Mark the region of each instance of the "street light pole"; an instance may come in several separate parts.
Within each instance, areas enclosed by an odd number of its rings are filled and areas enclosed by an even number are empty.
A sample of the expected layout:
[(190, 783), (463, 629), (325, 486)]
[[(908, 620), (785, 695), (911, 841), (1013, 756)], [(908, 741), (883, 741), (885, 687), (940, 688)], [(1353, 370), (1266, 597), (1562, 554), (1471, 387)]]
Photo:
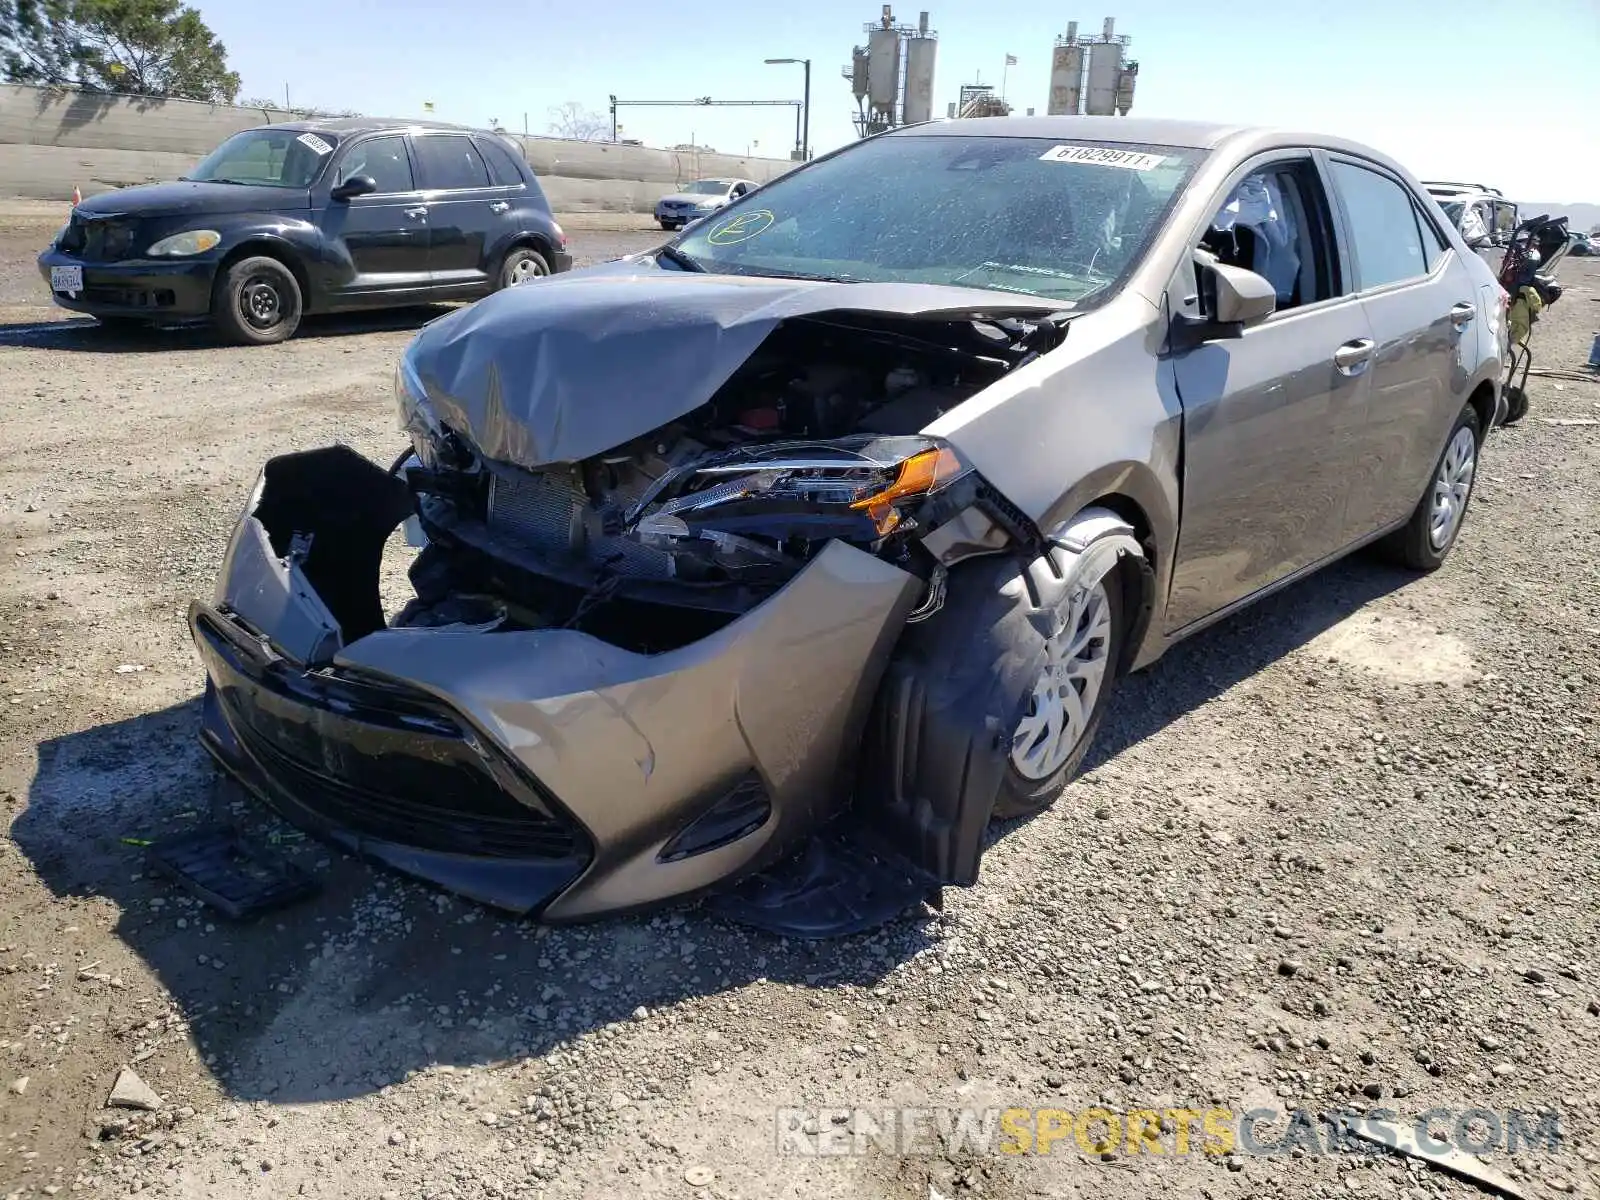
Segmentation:
[(804, 93), (800, 114), (800, 128), (796, 131), (799, 135), (797, 147), (800, 151), (801, 161), (809, 161), (809, 117), (811, 60), (794, 58), (769, 58), (764, 60), (767, 65), (784, 65), (789, 64), (802, 65), (804, 70)]

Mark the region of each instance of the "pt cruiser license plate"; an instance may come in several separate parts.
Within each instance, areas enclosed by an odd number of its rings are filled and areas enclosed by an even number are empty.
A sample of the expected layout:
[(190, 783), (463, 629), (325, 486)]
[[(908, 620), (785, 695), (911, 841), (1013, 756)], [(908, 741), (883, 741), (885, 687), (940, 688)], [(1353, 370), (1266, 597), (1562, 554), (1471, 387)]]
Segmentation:
[(53, 291), (75, 293), (83, 290), (83, 267), (75, 266), (52, 266), (50, 270), (50, 283)]

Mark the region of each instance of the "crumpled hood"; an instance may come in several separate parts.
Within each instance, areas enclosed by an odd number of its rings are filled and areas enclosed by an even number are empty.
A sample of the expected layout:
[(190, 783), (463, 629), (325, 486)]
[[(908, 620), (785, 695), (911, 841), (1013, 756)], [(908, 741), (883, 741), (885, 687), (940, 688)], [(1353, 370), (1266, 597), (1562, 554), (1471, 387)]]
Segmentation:
[(650, 260), (607, 264), (502, 291), (425, 326), (406, 351), (404, 368), (426, 396), (401, 396), (403, 426), (424, 429), (443, 421), (490, 459), (528, 468), (591, 457), (679, 418), (706, 402), (783, 320), (831, 312), (955, 319), (971, 316), (1042, 315), (1066, 308), (1058, 302), (980, 289), (905, 283), (846, 283), (693, 273), (659, 268)]

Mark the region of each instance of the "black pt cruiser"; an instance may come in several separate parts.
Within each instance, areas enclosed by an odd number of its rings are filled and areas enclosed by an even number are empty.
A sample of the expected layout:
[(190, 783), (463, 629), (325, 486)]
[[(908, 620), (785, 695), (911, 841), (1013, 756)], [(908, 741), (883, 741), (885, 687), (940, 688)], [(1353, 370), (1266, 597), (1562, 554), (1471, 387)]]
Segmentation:
[(494, 133), (443, 124), (354, 118), (266, 125), (231, 136), (180, 181), (124, 188), (85, 199), (37, 261), (57, 304), (115, 325), (208, 319), (230, 340), (251, 345), (283, 341), (295, 331), (303, 314), (468, 299), (571, 267), (566, 240), (530, 167), (514, 142)]

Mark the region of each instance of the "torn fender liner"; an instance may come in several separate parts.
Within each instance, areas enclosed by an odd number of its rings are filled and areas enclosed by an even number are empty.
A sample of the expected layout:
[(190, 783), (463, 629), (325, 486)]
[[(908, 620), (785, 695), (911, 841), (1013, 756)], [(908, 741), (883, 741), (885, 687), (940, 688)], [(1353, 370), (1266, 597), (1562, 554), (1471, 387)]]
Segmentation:
[[(491, 459), (528, 468), (589, 458), (680, 417), (705, 403), (781, 322), (795, 317), (846, 312), (917, 318), (1045, 314), (1063, 309), (1061, 303), (970, 288), (901, 283), (844, 283), (655, 271), (625, 275), (602, 271), (559, 276), (532, 288), (509, 288), (424, 327), (406, 353), (405, 371), (415, 382), (402, 398), (402, 424), (410, 430), (441, 421)], [(408, 394), (419, 384), (426, 397)], [(431, 414), (416, 411), (425, 400)]]

